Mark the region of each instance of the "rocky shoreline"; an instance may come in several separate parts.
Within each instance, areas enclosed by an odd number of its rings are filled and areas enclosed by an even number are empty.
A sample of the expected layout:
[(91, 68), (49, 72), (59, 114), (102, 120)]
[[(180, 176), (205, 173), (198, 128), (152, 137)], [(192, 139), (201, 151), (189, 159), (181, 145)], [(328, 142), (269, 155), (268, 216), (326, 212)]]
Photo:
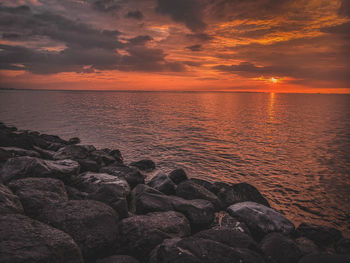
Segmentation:
[(97, 150), (94, 146), (80, 144), (79, 138), (73, 138), (67, 141), (57, 136), (28, 131), (20, 131), (0, 123), (0, 262), (16, 263), (21, 262), (94, 263), (135, 263), (139, 262), (160, 263), (202, 262), (207, 263), (243, 262), (292, 263), (328, 262), (337, 263), (350, 262), (350, 240), (343, 237), (341, 232), (333, 228), (302, 223), (296, 228), (290, 220), (270, 207), (269, 203), (254, 186), (246, 183), (230, 184), (219, 182), (213, 183), (198, 179), (188, 177), (184, 170), (180, 169), (175, 170), (168, 175), (161, 172), (145, 183), (146, 172), (156, 169), (152, 160), (143, 160), (126, 165), (119, 150), (115, 149), (105, 149)]

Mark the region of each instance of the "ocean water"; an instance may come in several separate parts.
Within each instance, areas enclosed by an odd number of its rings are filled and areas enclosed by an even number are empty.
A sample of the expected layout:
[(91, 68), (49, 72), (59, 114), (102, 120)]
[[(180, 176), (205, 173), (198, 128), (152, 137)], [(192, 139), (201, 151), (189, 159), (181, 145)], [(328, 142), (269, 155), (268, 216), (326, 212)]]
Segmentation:
[(126, 163), (144, 158), (149, 158), (155, 161), (158, 169), (167, 173), (173, 169), (181, 167), (185, 169), (189, 176), (212, 181), (235, 182), (247, 182), (258, 188), (275, 209), (283, 213), (296, 224), (303, 221), (337, 227), (349, 236), (350, 230), (350, 95), (292, 94), (264, 93), (172, 92), (104, 92), (44, 91), (0, 91), (0, 121), (24, 129), (36, 130), (45, 133), (56, 134), (66, 139), (77, 136), (81, 138), (83, 144), (92, 144), (100, 148), (117, 148), (121, 150)]

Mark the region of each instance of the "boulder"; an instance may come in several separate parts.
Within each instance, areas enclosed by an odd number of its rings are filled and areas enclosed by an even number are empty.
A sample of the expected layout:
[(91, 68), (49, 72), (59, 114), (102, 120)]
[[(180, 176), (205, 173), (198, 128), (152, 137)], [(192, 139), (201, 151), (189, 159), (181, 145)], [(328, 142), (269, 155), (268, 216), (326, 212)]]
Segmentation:
[(344, 238), (340, 240), (336, 243), (335, 248), (336, 252), (340, 254), (350, 254), (350, 239), (348, 239)]
[(264, 262), (260, 255), (250, 250), (230, 247), (222, 243), (207, 239), (191, 237), (182, 239), (178, 238), (168, 239), (154, 249), (151, 254), (150, 263), (181, 263), (183, 262), (194, 263), (263, 263)]
[(68, 141), (69, 144), (79, 144), (81, 142), (80, 138), (76, 137), (72, 137), (74, 138), (70, 138)]
[(71, 236), (81, 249), (85, 262), (95, 262), (96, 259), (108, 256), (113, 253), (118, 234), (117, 230), (118, 216), (116, 212), (110, 207), (101, 202), (90, 200), (71, 200), (64, 203), (59, 203), (45, 207), (40, 217), (41, 221), (49, 224), (56, 228), (65, 232)]
[(299, 237), (306, 237), (311, 240), (315, 242), (317, 245), (322, 247), (333, 246), (336, 242), (342, 238), (342, 235), (340, 231), (334, 228), (330, 227), (315, 225), (305, 223), (301, 223), (298, 227), (295, 232), (295, 235)]
[(267, 262), (272, 263), (293, 263), (297, 262), (302, 257), (302, 253), (296, 243), (290, 238), (283, 235), (279, 233), (271, 233), (266, 235), (259, 245), (265, 256)]
[(148, 184), (148, 185), (157, 190), (163, 193), (168, 195), (172, 195), (175, 194), (175, 186), (174, 182), (170, 179), (169, 179), (167, 175), (162, 172), (160, 172), (155, 176), (154, 176)]
[(105, 258), (97, 260), (97, 262), (95, 263), (139, 263), (139, 261), (132, 257), (127, 255), (116, 255)]
[(213, 229), (226, 229), (233, 230), (245, 233), (246, 234), (251, 235), (249, 229), (245, 223), (239, 221), (238, 219), (231, 216), (226, 212), (225, 211), (221, 211), (216, 213), (215, 212), (214, 219), (212, 226)]
[(40, 155), (43, 159), (47, 159), (51, 160), (55, 159), (53, 157), (55, 153), (55, 151), (43, 149), (39, 147), (35, 146), (33, 146), (33, 149), (40, 154)]
[(114, 164), (109, 166), (102, 167), (100, 170), (101, 173), (107, 173), (113, 175), (117, 177), (123, 178), (127, 181), (131, 188), (133, 188), (137, 185), (140, 184), (144, 184), (144, 177), (137, 169), (128, 167), (128, 166), (118, 164)]
[(186, 180), (179, 184), (176, 190), (176, 195), (185, 199), (202, 199), (210, 201), (213, 205), (215, 209), (216, 210), (220, 210), (221, 206), (221, 203), (217, 196), (208, 190), (204, 187), (197, 184), (190, 180)]
[(101, 166), (106, 166), (114, 163), (116, 160), (113, 156), (102, 150), (96, 150), (89, 153), (89, 159), (91, 159), (98, 163)]
[(3, 149), (5, 147), (0, 147), (0, 164), (5, 162), (9, 159), (13, 157), (13, 154)]
[(9, 215), (0, 215), (0, 262), (22, 263), (35, 262), (42, 263), (46, 262), (55, 263), (83, 263), (82, 255), (79, 248), (69, 235), (59, 230), (20, 214), (13, 214)]
[(51, 178), (26, 178), (22, 179), (16, 180), (10, 182), (9, 186), (12, 190), (19, 198), (23, 206), (26, 215), (31, 217), (36, 218), (40, 215), (44, 207), (48, 205), (55, 204), (60, 202), (64, 202), (68, 201), (68, 197), (65, 188), (64, 184), (60, 180)]
[(182, 169), (175, 169), (177, 170), (173, 170), (169, 175), (169, 177), (176, 185), (177, 183), (177, 185), (183, 181), (187, 180), (188, 178), (184, 170)]
[(55, 135), (41, 134), (40, 137), (41, 138), (49, 142), (54, 143), (55, 143), (63, 145), (68, 144), (68, 142), (60, 138), (59, 136)]
[(24, 156), (36, 157), (40, 158), (40, 154), (37, 152), (32, 150), (28, 150), (16, 147), (0, 147), (1, 150), (6, 151), (13, 157)]
[(47, 177), (56, 178), (61, 180), (65, 182), (70, 182), (73, 176), (77, 174), (79, 170), (79, 165), (77, 162), (70, 160), (63, 160), (55, 161), (39, 159), (39, 158), (23, 156), (24, 157), (18, 157), (12, 158), (7, 161), (2, 168), (0, 172), (0, 176), (4, 183), (8, 182), (12, 180), (20, 179), (28, 177)]
[(350, 261), (350, 255), (346, 255), (328, 254), (312, 254), (305, 256), (297, 263), (349, 263)]
[(127, 218), (122, 220), (119, 226), (121, 241), (121, 251), (122, 251), (135, 256), (142, 261), (148, 258), (150, 251), (165, 239), (176, 237), (182, 237), (190, 235), (190, 226), (188, 221), (183, 214), (172, 211), (168, 212), (150, 213), (146, 215), (140, 215)]
[(148, 172), (153, 171), (155, 168), (156, 167), (154, 162), (153, 161), (148, 159), (144, 159), (139, 161), (130, 163), (130, 167), (131, 166), (138, 168), (140, 170)]
[(280, 232), (287, 235), (294, 231), (294, 227), (293, 223), (286, 218), (281, 214), (270, 208), (260, 204), (252, 202), (242, 202), (230, 206), (227, 210), (230, 215), (237, 218), (245, 223), (249, 228), (254, 237), (258, 239), (271, 232)]
[(79, 145), (66, 145), (58, 150), (54, 155), (53, 158), (56, 160), (70, 159), (74, 160), (85, 159), (88, 157), (89, 153), (89, 152), (86, 148), (86, 147)]
[(309, 239), (305, 237), (300, 237), (295, 239), (295, 242), (300, 250), (302, 254), (302, 255), (315, 254), (319, 253), (321, 252), (319, 248), (314, 242)]
[(83, 200), (87, 199), (88, 195), (88, 193), (80, 191), (77, 189), (73, 187), (65, 185), (66, 190), (69, 200)]
[(91, 193), (97, 191), (101, 186), (108, 185), (113, 185), (118, 186), (122, 189), (124, 190), (125, 196), (127, 196), (130, 192), (130, 188), (126, 180), (122, 178), (105, 173), (100, 173), (86, 172), (76, 177), (72, 185), (73, 186), (79, 190), (84, 192)]
[(85, 172), (99, 172), (100, 166), (95, 160), (89, 159), (80, 159), (76, 160), (79, 164), (81, 168), (80, 171), (80, 172), (84, 173)]
[(24, 212), (22, 205), (18, 197), (19, 196), (14, 195), (12, 191), (7, 187), (1, 183), (0, 184), (0, 215), (10, 214), (15, 213), (19, 213), (23, 214)]
[(270, 207), (269, 203), (268, 202), (260, 193), (255, 187), (249, 184), (245, 183), (237, 183), (239, 184), (235, 184), (230, 187), (221, 187), (217, 194), (217, 195), (220, 199), (224, 205), (226, 207), (227, 207), (233, 204), (248, 201), (250, 201), (261, 204), (265, 206)]

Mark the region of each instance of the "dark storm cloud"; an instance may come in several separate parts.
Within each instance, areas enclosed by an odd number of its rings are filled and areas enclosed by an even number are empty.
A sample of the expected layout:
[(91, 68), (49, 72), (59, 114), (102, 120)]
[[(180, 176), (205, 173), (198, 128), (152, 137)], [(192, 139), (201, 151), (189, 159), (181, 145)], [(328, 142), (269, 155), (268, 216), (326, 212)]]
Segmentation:
[(111, 0), (96, 0), (91, 3), (93, 8), (98, 11), (110, 13), (110, 12), (114, 12), (119, 10), (120, 8), (121, 10), (121, 4), (120, 6), (119, 1)]
[(186, 48), (192, 51), (196, 52), (197, 51), (201, 51), (202, 49), (202, 45), (198, 44), (194, 45), (188, 46)]
[(188, 37), (190, 39), (194, 39), (199, 40), (204, 42), (209, 41), (213, 39), (213, 37), (208, 34), (204, 33), (197, 33), (195, 34), (187, 34), (186, 37)]
[(324, 28), (320, 31), (327, 33), (339, 36), (344, 39), (349, 41), (350, 39), (350, 22), (349, 22), (330, 27)]
[(153, 38), (148, 35), (141, 35), (136, 37), (135, 37), (128, 40), (128, 42), (132, 45), (143, 45), (147, 43), (147, 42), (152, 40)]
[(142, 12), (138, 10), (134, 10), (136, 11), (129, 11), (125, 16), (126, 18), (130, 18), (138, 20), (142, 20), (143, 18), (144, 17)]
[(183, 23), (190, 29), (194, 32), (204, 30), (207, 26), (205, 22), (203, 21), (204, 17), (204, 9), (206, 5), (206, 1), (196, 0), (157, 0), (157, 4), (156, 11), (159, 13), (169, 15), (174, 21)]
[(350, 17), (350, 1), (348, 0), (341, 0), (341, 5), (339, 9), (339, 14), (341, 14), (341, 15)]

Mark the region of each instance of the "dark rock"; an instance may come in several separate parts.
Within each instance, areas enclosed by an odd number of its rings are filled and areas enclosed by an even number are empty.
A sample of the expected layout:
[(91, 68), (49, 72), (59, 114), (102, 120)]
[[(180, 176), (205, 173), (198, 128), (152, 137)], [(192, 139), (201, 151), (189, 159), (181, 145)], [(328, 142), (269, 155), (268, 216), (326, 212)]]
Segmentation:
[(88, 193), (80, 191), (77, 189), (73, 187), (65, 185), (66, 190), (69, 200), (83, 200), (87, 199), (88, 195)]
[(1, 147), (0, 149), (8, 152), (13, 157), (23, 156), (38, 157), (40, 158), (40, 154), (37, 152), (32, 150), (28, 150), (16, 147)]
[(108, 153), (116, 159), (119, 164), (123, 164), (123, 158), (121, 152), (117, 149), (113, 150), (112, 150), (108, 152)]
[(24, 211), (22, 205), (18, 197), (15, 195), (13, 193), (10, 189), (1, 183), (0, 184), (0, 214), (2, 215), (16, 213), (22, 213), (23, 215)]
[(4, 163), (5, 162), (9, 159), (13, 157), (13, 154), (3, 149), (3, 147), (0, 147), (0, 163)]
[(328, 254), (312, 254), (305, 256), (297, 263), (349, 263), (350, 261), (350, 255), (346, 255)]
[(126, 180), (106, 173), (99, 173), (87, 172), (82, 174), (81, 174), (77, 177), (75, 179), (72, 186), (73, 186), (79, 190), (84, 192), (91, 193), (97, 191), (101, 186), (108, 185), (113, 185), (121, 187), (124, 191), (127, 196), (130, 192), (130, 188)]
[(92, 145), (78, 145), (83, 148), (89, 153), (94, 151), (97, 149)]
[(26, 132), (17, 132), (19, 131), (14, 132), (6, 129), (0, 129), (0, 146), (10, 147), (17, 147), (27, 149), (29, 150), (33, 148), (34, 144), (35, 145), (45, 149), (51, 144), (38, 136), (34, 136), (29, 134)]
[(293, 263), (297, 262), (302, 257), (302, 253), (296, 243), (290, 238), (283, 235), (279, 233), (271, 233), (266, 235), (259, 245), (265, 256), (267, 262), (274, 263)]
[(247, 249), (233, 248), (218, 242), (209, 239), (195, 238), (191, 237), (182, 239), (177, 238), (164, 240), (165, 241), (152, 251), (151, 256), (150, 263), (201, 263), (260, 263), (264, 262), (260, 255), (252, 251)]
[(124, 189), (121, 187), (117, 185), (110, 185), (106, 184), (108, 185), (103, 185), (94, 192), (90, 194), (89, 194), (87, 198), (105, 203), (112, 207), (118, 214), (120, 218), (124, 218), (128, 217), (128, 206)]
[(100, 168), (100, 166), (95, 160), (89, 159), (77, 159), (76, 161), (78, 162), (81, 168), (80, 170), (82, 173), (87, 172), (98, 172)]
[(154, 170), (156, 166), (155, 167), (155, 163), (152, 160), (146, 159), (130, 163), (130, 166), (133, 166), (143, 171), (145, 171), (149, 172)]
[(46, 262), (55, 263), (83, 263), (83, 261), (80, 250), (71, 237), (67, 234), (57, 229), (51, 227), (40, 222), (19, 214), (13, 214), (11, 215), (0, 215), (0, 262), (22, 263), (35, 262), (42, 263)]
[(115, 161), (116, 163), (116, 159), (111, 155), (102, 150), (97, 150), (90, 152), (89, 157), (89, 158), (95, 161), (101, 166), (106, 166), (114, 163)]
[(86, 148), (86, 147), (79, 145), (68, 145), (61, 148), (54, 154), (53, 158), (56, 160), (70, 159), (74, 160), (85, 159), (88, 157), (89, 153), (89, 152)]
[(260, 204), (252, 202), (242, 202), (230, 206), (227, 210), (230, 215), (236, 217), (240, 220), (244, 222), (249, 228), (254, 237), (258, 239), (271, 232), (280, 232), (286, 235), (294, 231), (294, 227), (293, 223), (286, 218), (281, 214), (270, 208)]
[(225, 211), (222, 211), (215, 213), (214, 220), (212, 226), (213, 229), (221, 229), (226, 228), (226, 229), (238, 231), (246, 234), (251, 235), (249, 229), (246, 224), (231, 216), (226, 212)]
[(265, 206), (270, 207), (269, 203), (268, 202), (260, 193), (255, 187), (249, 184), (245, 183), (238, 183), (240, 184), (235, 184), (230, 187), (231, 188), (223, 187), (221, 188), (217, 194), (217, 195), (225, 206), (226, 207), (227, 207), (233, 204), (248, 201), (250, 201), (261, 204)]
[(211, 189), (209, 190), (211, 191), (215, 194), (217, 195), (220, 191), (230, 190), (231, 189), (231, 185), (228, 184), (223, 182), (214, 182), (212, 185)]
[(118, 215), (112, 208), (100, 202), (91, 200), (84, 200), (80, 201), (76, 200), (72, 200), (65, 203), (59, 203), (45, 207), (41, 216), (41, 221), (49, 224), (69, 234), (79, 246), (81, 249), (85, 262), (94, 262), (98, 258), (105, 257), (112, 254), (114, 249), (118, 234), (117, 229)]
[(36, 218), (40, 215), (44, 207), (48, 205), (55, 204), (60, 202), (64, 202), (68, 201), (68, 197), (65, 188), (64, 184), (59, 180), (50, 178), (24, 178), (26, 179), (15, 180), (9, 183), (9, 186), (15, 194), (19, 197), (24, 209), (26, 215)]
[(176, 195), (185, 199), (202, 199), (210, 201), (213, 205), (216, 210), (220, 210), (221, 206), (221, 203), (217, 196), (208, 190), (204, 187), (197, 184), (190, 180), (188, 180), (179, 184), (176, 190)]
[(157, 190), (165, 194), (170, 195), (175, 194), (175, 186), (176, 186), (172, 180), (168, 178), (168, 176), (162, 172), (160, 172), (155, 176), (154, 176), (148, 184), (148, 185)]
[(60, 145), (68, 144), (68, 142), (62, 139), (58, 136), (54, 135), (41, 134), (40, 137), (45, 140), (49, 142), (53, 143), (62, 144)]
[(198, 185), (202, 186), (208, 190), (208, 191), (213, 192), (213, 189), (214, 187), (212, 183), (202, 179), (194, 178), (193, 178), (189, 179), (189, 180), (197, 184)]
[(342, 254), (350, 254), (350, 239), (346, 239), (344, 238), (340, 240), (336, 243), (335, 249), (337, 253)]
[(128, 167), (128, 166), (116, 164), (112, 164), (114, 165), (106, 166), (100, 169), (100, 172), (105, 173), (106, 173), (119, 177), (123, 178), (127, 181), (131, 188), (133, 188), (137, 185), (140, 184), (144, 184), (144, 177), (137, 169)]
[(55, 159), (53, 157), (55, 153), (55, 151), (50, 150), (46, 150), (36, 146), (33, 146), (33, 148), (35, 151), (39, 153), (42, 158), (51, 160)]
[(139, 261), (132, 257), (127, 255), (115, 255), (110, 257), (98, 260), (97, 261), (96, 263), (139, 263)]
[(183, 181), (188, 180), (187, 176), (184, 170), (182, 169), (178, 169), (174, 170), (170, 173), (169, 178), (176, 184), (178, 184), (182, 182)]
[(79, 144), (81, 142), (80, 138), (76, 137), (72, 137), (74, 138), (70, 138), (68, 141), (69, 144)]
[(12, 180), (24, 178), (29, 177), (48, 177), (60, 179), (65, 182), (69, 182), (73, 176), (77, 174), (79, 170), (79, 165), (77, 162), (70, 160), (61, 160), (57, 161), (45, 160), (33, 157), (23, 156), (25, 157), (17, 157), (9, 159), (4, 165), (0, 173), (3, 182), (8, 182)]
[(305, 237), (300, 237), (295, 239), (295, 243), (296, 243), (300, 250), (303, 255), (314, 254), (320, 253), (321, 252), (319, 248), (314, 242), (309, 239)]
[(143, 261), (148, 258), (150, 251), (165, 239), (175, 237), (182, 237), (190, 235), (190, 226), (188, 221), (183, 214), (172, 211), (167, 212), (153, 213), (130, 217), (122, 220), (119, 227), (121, 239), (121, 250), (126, 252), (128, 254), (134, 255), (139, 259)]
[(323, 226), (314, 225), (305, 223), (301, 223), (295, 232), (296, 236), (301, 237), (306, 237), (311, 240), (315, 242), (318, 246), (325, 247), (334, 245), (336, 242), (342, 238), (342, 235), (340, 231), (334, 228)]

